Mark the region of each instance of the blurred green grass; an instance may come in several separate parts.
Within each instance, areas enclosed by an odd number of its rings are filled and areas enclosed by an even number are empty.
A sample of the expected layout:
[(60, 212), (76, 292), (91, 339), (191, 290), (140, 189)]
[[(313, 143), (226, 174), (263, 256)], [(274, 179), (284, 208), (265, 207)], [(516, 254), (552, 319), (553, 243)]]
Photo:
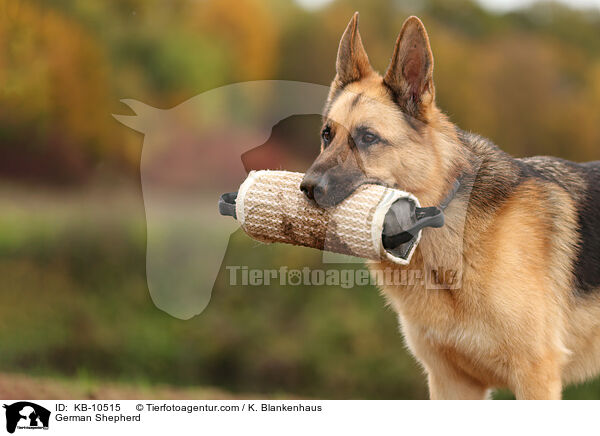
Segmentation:
[[(137, 192), (106, 196), (94, 191), (58, 197), (12, 190), (0, 194), (0, 206), (5, 212), (0, 217), (0, 274), (2, 278), (0, 316), (0, 371), (67, 377), (86, 385), (91, 380), (112, 380), (144, 386), (164, 384), (182, 387), (209, 386), (235, 393), (252, 392), (259, 394), (323, 398), (426, 399), (425, 377), (404, 347), (394, 314), (385, 305), (376, 288), (369, 286), (347, 289), (323, 286), (229, 286), (229, 272), (222, 267), (208, 308), (200, 315), (186, 322), (172, 317), (153, 306), (145, 281), (145, 223), (142, 203)], [(308, 267), (364, 268), (363, 264), (323, 265), (321, 254), (314, 250), (278, 245), (259, 245), (238, 230), (231, 238), (224, 265), (245, 265), (251, 268)], [(600, 398), (599, 381), (566, 390), (566, 398)], [(511, 398), (503, 390), (495, 398)]]

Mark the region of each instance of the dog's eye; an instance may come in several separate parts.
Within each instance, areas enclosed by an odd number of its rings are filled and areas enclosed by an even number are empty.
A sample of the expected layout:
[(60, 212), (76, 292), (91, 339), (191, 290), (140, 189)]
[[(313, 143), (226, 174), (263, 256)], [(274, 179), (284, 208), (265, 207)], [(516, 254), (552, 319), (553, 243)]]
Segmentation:
[(366, 145), (370, 145), (373, 144), (379, 140), (379, 138), (375, 135), (371, 133), (365, 133), (361, 138), (361, 142)]
[(332, 135), (331, 130), (329, 126), (327, 126), (322, 130), (321, 135), (322, 139), (325, 145), (328, 145), (330, 142), (332, 138)]

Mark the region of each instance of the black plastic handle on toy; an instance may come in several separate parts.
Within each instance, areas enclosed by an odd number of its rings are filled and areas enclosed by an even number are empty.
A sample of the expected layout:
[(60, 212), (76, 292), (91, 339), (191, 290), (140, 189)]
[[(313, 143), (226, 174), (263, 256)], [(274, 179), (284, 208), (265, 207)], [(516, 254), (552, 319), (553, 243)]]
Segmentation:
[(236, 192), (232, 192), (228, 193), (222, 194), (219, 200), (219, 211), (221, 215), (226, 216), (230, 216), (237, 220), (236, 209), (236, 201), (238, 193)]
[(399, 233), (393, 234), (383, 234), (382, 239), (383, 245), (385, 249), (394, 249), (402, 244), (408, 242), (416, 236), (423, 228), (428, 227), (439, 228), (444, 225), (445, 219), (442, 210), (437, 207), (433, 206), (434, 207), (416, 208), (415, 213), (416, 220), (415, 224)]

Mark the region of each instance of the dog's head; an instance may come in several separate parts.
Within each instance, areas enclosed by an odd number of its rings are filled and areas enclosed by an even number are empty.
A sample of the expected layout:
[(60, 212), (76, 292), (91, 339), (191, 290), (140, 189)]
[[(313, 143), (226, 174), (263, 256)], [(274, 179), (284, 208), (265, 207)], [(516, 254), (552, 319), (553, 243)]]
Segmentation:
[(325, 108), (321, 136), (321, 153), (304, 175), (301, 188), (307, 196), (323, 207), (334, 206), (343, 200), (360, 185), (366, 183), (378, 183), (412, 192), (418, 196), (426, 194), (431, 200), (437, 198), (450, 164), (449, 136), (454, 135), (454, 130), (436, 107), (433, 77), (433, 58), (427, 33), (421, 21), (416, 17), (409, 17), (404, 24), (396, 43), (390, 64), (384, 77), (374, 71), (365, 52), (358, 29), (358, 13), (355, 13), (341, 39), (337, 56), (336, 72)]

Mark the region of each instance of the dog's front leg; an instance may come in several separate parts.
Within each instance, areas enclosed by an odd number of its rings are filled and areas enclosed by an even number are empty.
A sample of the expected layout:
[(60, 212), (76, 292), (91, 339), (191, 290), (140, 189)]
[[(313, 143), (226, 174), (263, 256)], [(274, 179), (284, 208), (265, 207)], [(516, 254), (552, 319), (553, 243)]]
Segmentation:
[(460, 399), (469, 400), (474, 400), (489, 399), (489, 391), (487, 387), (482, 385), (469, 377), (454, 370), (447, 368), (442, 370), (429, 371), (428, 379), (430, 399), (435, 400), (456, 400)]
[(517, 399), (538, 400), (560, 400), (562, 395), (562, 385), (560, 371), (557, 364), (550, 360), (533, 365), (529, 365), (527, 371), (520, 371), (515, 384), (512, 389)]
[(428, 375), (428, 380), (430, 399), (489, 399), (489, 388), (459, 369), (448, 359), (447, 353), (441, 353), (436, 345), (426, 339), (426, 335), (417, 325), (407, 322), (400, 316), (400, 325), (408, 347), (425, 368)]

